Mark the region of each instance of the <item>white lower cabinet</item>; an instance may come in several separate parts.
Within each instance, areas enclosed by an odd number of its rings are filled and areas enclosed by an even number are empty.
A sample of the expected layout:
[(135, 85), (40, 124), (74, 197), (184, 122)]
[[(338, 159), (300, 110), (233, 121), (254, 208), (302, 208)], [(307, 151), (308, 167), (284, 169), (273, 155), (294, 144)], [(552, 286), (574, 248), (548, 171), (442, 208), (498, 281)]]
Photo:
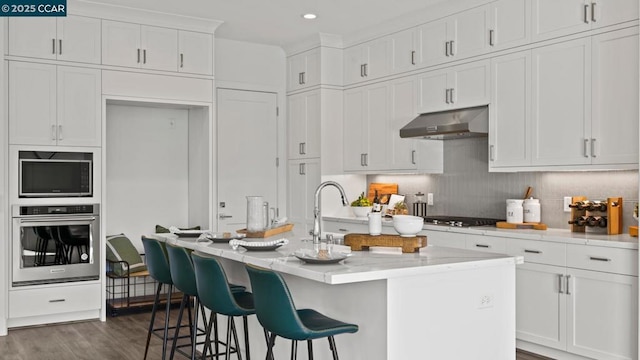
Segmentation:
[(83, 311), (96, 310), (101, 308), (101, 288), (100, 284), (92, 284), (66, 285), (45, 288), (27, 289), (18, 289), (9, 291), (9, 318), (13, 319), (18, 318), (49, 315)]
[(314, 219), (313, 213), (314, 201), (314, 194), (315, 190), (321, 181), (320, 168), (320, 159), (316, 159), (294, 160), (290, 160), (288, 164), (288, 202), (289, 222), (295, 224), (296, 228), (301, 230), (306, 234), (312, 227)]
[(520, 347), (555, 358), (562, 358), (562, 354), (567, 353), (588, 358), (608, 360), (637, 359), (638, 319), (638, 259), (637, 250), (515, 239), (507, 239), (507, 253), (525, 257), (525, 263), (518, 266), (516, 276), (516, 336)]

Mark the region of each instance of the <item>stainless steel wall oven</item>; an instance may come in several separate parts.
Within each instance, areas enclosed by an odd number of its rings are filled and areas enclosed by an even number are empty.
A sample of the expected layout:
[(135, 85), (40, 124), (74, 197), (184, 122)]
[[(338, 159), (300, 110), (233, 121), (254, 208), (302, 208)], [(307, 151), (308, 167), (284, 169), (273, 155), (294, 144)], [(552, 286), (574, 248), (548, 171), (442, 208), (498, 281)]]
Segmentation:
[(21, 286), (50, 283), (91, 280), (98, 280), (100, 273), (100, 237), (99, 204), (89, 204), (85, 205), (43, 206), (12, 206), (12, 239), (11, 243), (12, 263), (12, 286)]

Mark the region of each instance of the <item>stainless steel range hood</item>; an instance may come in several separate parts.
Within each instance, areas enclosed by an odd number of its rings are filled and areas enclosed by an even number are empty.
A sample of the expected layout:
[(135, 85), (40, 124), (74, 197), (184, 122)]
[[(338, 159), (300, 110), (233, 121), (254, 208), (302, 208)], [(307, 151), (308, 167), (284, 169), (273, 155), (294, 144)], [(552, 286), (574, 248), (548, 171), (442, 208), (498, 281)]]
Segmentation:
[(476, 107), (421, 114), (406, 125), (400, 131), (400, 138), (414, 138), (437, 139), (445, 140), (450, 139), (457, 139), (471, 137), (486, 137), (488, 132), (488, 105)]

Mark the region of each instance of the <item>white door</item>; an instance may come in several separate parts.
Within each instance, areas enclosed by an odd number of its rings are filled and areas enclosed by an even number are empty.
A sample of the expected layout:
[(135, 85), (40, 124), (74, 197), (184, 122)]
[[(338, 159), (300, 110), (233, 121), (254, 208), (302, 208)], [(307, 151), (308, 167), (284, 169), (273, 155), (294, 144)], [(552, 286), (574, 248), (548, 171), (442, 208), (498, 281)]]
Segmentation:
[(451, 105), (455, 108), (461, 108), (488, 104), (490, 99), (490, 81), (489, 77), (490, 69), (489, 60), (484, 61), (478, 61), (455, 67), (453, 71), (448, 76), (448, 87), (450, 89), (450, 99)]
[(62, 60), (89, 63), (100, 64), (101, 60), (101, 19), (68, 15), (70, 16), (57, 18), (58, 60)]
[(344, 159), (344, 171), (355, 171), (364, 170), (364, 152), (366, 138), (364, 134), (367, 128), (364, 109), (365, 103), (365, 90), (361, 87), (344, 91), (344, 121), (343, 125), (344, 137), (343, 143)]
[(425, 141), (427, 140), (405, 139), (399, 137), (399, 130), (407, 124), (417, 116), (416, 109), (416, 98), (414, 95), (416, 85), (414, 77), (407, 77), (392, 82), (389, 86), (390, 99), (389, 106), (389, 121), (387, 122), (388, 160), (387, 168), (392, 169), (417, 169), (416, 141)]
[(177, 30), (165, 28), (148, 26), (141, 26), (142, 61), (142, 67), (148, 69), (172, 71), (177, 71), (178, 65), (178, 35)]
[(389, 99), (388, 92), (388, 86), (384, 83), (368, 86), (365, 91), (365, 101), (366, 107), (365, 112), (365, 118), (368, 125), (367, 130), (361, 129), (364, 133), (365, 138), (364, 143), (365, 157), (364, 161), (365, 165), (365, 170), (374, 170), (385, 169), (387, 162), (388, 130), (387, 132), (388, 114), (388, 103)]
[(639, 0), (610, 0), (606, 1), (600, 0), (591, 0), (591, 20), (593, 28), (598, 28), (638, 19), (639, 4)]
[(398, 73), (415, 69), (417, 58), (414, 43), (414, 35), (416, 31), (412, 28), (389, 35), (390, 49), (391, 53), (390, 57), (392, 73)]
[(447, 33), (449, 38), (454, 41), (450, 49), (453, 53), (456, 60), (485, 53), (489, 47), (488, 37), (489, 19), (487, 6), (482, 6), (477, 8), (465, 11), (456, 16), (449, 24), (452, 24), (454, 34)]
[(179, 41), (179, 65), (178, 70), (179, 72), (196, 74), (213, 75), (213, 38), (212, 34), (178, 30)]
[(8, 37), (9, 54), (13, 55), (49, 59), (56, 59), (57, 48), (56, 39), (56, 18), (52, 17), (8, 17), (9, 28)]
[(522, 45), (528, 42), (530, 30), (529, 2), (524, 0), (499, 0), (489, 5), (490, 9), (490, 22), (489, 43), (493, 51), (515, 46)]
[(447, 95), (448, 95), (447, 89), (448, 81), (447, 70), (445, 69), (426, 73), (418, 78), (418, 112), (421, 113), (444, 110), (450, 107)]
[(532, 41), (539, 41), (551, 38), (558, 37), (591, 29), (591, 23), (590, 2), (586, 0), (565, 0), (561, 1), (553, 0), (532, 0)]
[(140, 67), (142, 54), (141, 55), (140, 34), (140, 25), (136, 24), (106, 20), (102, 20), (102, 63), (105, 65), (110, 65), (132, 67)]
[(277, 152), (277, 97), (275, 93), (260, 92), (226, 89), (217, 89), (217, 151), (218, 167), (217, 171), (218, 187), (218, 231), (235, 231), (246, 227), (246, 196), (256, 195), (263, 196), (265, 201), (269, 202), (269, 206), (277, 208), (277, 168), (276, 164)]
[(363, 49), (364, 45), (359, 45), (351, 47), (344, 49), (344, 81), (345, 85), (356, 83), (364, 80), (363, 63)]
[(417, 28), (418, 58), (418, 64), (425, 66), (435, 65), (449, 60), (447, 56), (448, 53), (446, 49), (447, 43), (447, 20), (437, 20), (420, 26)]

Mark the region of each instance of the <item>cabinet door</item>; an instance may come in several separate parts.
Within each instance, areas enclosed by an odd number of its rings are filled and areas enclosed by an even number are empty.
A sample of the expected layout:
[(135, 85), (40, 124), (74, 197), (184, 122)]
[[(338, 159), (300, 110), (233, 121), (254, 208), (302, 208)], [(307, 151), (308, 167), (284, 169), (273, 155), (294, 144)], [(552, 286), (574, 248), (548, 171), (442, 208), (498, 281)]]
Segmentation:
[(450, 107), (447, 96), (448, 83), (447, 76), (447, 70), (440, 70), (426, 73), (418, 78), (418, 89), (417, 93), (418, 99), (418, 112), (423, 113), (442, 110), (446, 109)]
[(304, 53), (304, 65), (303, 86), (307, 87), (320, 84), (320, 75), (321, 71), (320, 56), (320, 49), (318, 48), (316, 49), (310, 50)]
[(530, 109), (531, 55), (530, 50), (518, 53), (492, 58), (491, 63), (491, 99), (489, 115), (489, 168), (495, 168), (513, 166), (529, 166), (531, 161), (530, 124)]
[(38, 145), (56, 145), (56, 66), (41, 64), (17, 62), (10, 61), (9, 66), (9, 111), (9, 144)]
[(413, 28), (389, 35), (389, 38), (391, 55), (390, 56), (392, 73), (399, 73), (415, 69), (417, 61), (417, 52), (415, 51), (414, 38), (415, 31)]
[(362, 66), (364, 65), (363, 58), (363, 45), (356, 45), (348, 48), (344, 50), (344, 81), (345, 85), (353, 84), (364, 80), (364, 71)]
[(388, 103), (389, 99), (388, 92), (388, 87), (385, 82), (384, 83), (368, 86), (365, 90), (365, 107), (366, 115), (365, 120), (366, 124), (362, 129), (366, 131), (365, 146), (365, 170), (379, 170), (386, 169), (387, 163), (387, 154), (388, 138), (389, 134), (387, 126), (388, 120)]
[(585, 38), (535, 49), (532, 53), (532, 135), (532, 164), (537, 165), (571, 165), (590, 164), (588, 142), (590, 138), (591, 108), (589, 103), (591, 96), (591, 38)]
[(136, 24), (105, 20), (102, 20), (102, 63), (105, 65), (110, 65), (132, 67), (140, 67), (141, 62), (142, 52), (140, 41), (140, 25)]
[(638, 164), (638, 100), (639, 96), (638, 87), (639, 74), (638, 69), (638, 28), (634, 28), (600, 34), (592, 38), (592, 126), (591, 155), (593, 164)]
[(389, 94), (390, 98), (389, 107), (389, 119), (387, 127), (387, 141), (389, 145), (389, 162), (387, 166), (388, 169), (417, 169), (417, 163), (416, 142), (421, 140), (400, 138), (399, 133), (400, 129), (417, 116), (416, 108), (415, 87), (416, 89), (414, 77), (407, 77), (391, 82), (389, 86)]
[(173, 71), (177, 71), (178, 63), (177, 55), (178, 51), (178, 39), (177, 30), (165, 28), (149, 26), (141, 26), (142, 62), (142, 67), (147, 69)]
[(179, 64), (178, 71), (184, 73), (208, 75), (213, 75), (213, 35), (211, 34), (186, 31), (179, 30), (178, 33), (179, 55)]
[(597, 28), (616, 24), (628, 21), (637, 20), (639, 15), (639, 2), (636, 0), (591, 0), (591, 5), (592, 27)]
[(289, 119), (288, 124), (288, 149), (289, 147), (288, 155), (290, 159), (303, 158), (304, 151), (303, 147), (306, 140), (306, 126), (307, 122), (306, 115), (306, 93), (299, 94), (288, 96), (288, 115)]
[(568, 299), (568, 316), (567, 351), (595, 359), (637, 359), (638, 319), (638, 277), (574, 269), (567, 269), (569, 294)]
[(99, 64), (101, 59), (101, 26), (100, 19), (70, 15), (57, 19), (57, 42), (58, 47), (57, 51), (59, 60)]
[(344, 91), (344, 122), (343, 127), (344, 167), (345, 171), (355, 171), (364, 170), (364, 154), (365, 142), (368, 141), (364, 110), (365, 104), (365, 93), (362, 87)]
[(566, 320), (567, 314), (563, 283), (564, 283), (565, 268), (555, 266), (526, 263), (517, 266), (516, 275), (516, 338), (553, 348), (565, 350), (566, 346)]
[(447, 45), (447, 20), (438, 20), (419, 26), (416, 31), (418, 45), (417, 49), (418, 53), (418, 64), (421, 66), (429, 66), (439, 64), (449, 60), (447, 55), (448, 53), (446, 49)]
[(56, 17), (10, 17), (8, 20), (9, 31), (8, 29), (8, 50), (10, 55), (22, 56), (49, 59), (56, 59), (57, 50), (56, 35)]
[(307, 194), (305, 168), (304, 161), (298, 160), (288, 162), (288, 204), (287, 208), (289, 221), (295, 224), (296, 227), (305, 226), (306, 222), (307, 205), (309, 194)]
[(57, 104), (58, 145), (77, 146), (101, 146), (101, 71), (97, 69), (58, 66), (57, 71)]
[(390, 64), (389, 55), (390, 51), (389, 46), (389, 37), (383, 37), (366, 43), (364, 48), (363, 57), (365, 65), (364, 74), (365, 80), (372, 80), (389, 74), (390, 70)]
[(306, 101), (306, 127), (304, 151), (304, 156), (307, 158), (319, 158), (321, 149), (320, 140), (321, 142), (321, 99), (320, 90), (314, 90), (306, 93), (305, 97)]
[(490, 99), (490, 82), (489, 75), (490, 69), (489, 60), (484, 61), (479, 61), (460, 66), (455, 67), (452, 72), (448, 75), (448, 81), (451, 94), (451, 107), (460, 108), (488, 104)]
[(447, 35), (450, 41), (452, 41), (450, 48), (454, 60), (457, 60), (482, 54), (488, 51), (489, 47), (488, 37), (489, 19), (488, 6), (483, 6), (465, 11), (453, 17), (448, 24)]
[(305, 70), (305, 54), (303, 53), (289, 57), (287, 61), (288, 65), (288, 90), (296, 90), (303, 87), (303, 81), (302, 77)]
[(526, 0), (499, 0), (489, 5), (490, 13), (489, 45), (493, 51), (525, 44), (529, 41), (530, 9)]
[(590, 14), (590, 1), (586, 0), (565, 0), (561, 1), (553, 0), (532, 0), (532, 41), (539, 41), (551, 38), (558, 37), (591, 29)]

